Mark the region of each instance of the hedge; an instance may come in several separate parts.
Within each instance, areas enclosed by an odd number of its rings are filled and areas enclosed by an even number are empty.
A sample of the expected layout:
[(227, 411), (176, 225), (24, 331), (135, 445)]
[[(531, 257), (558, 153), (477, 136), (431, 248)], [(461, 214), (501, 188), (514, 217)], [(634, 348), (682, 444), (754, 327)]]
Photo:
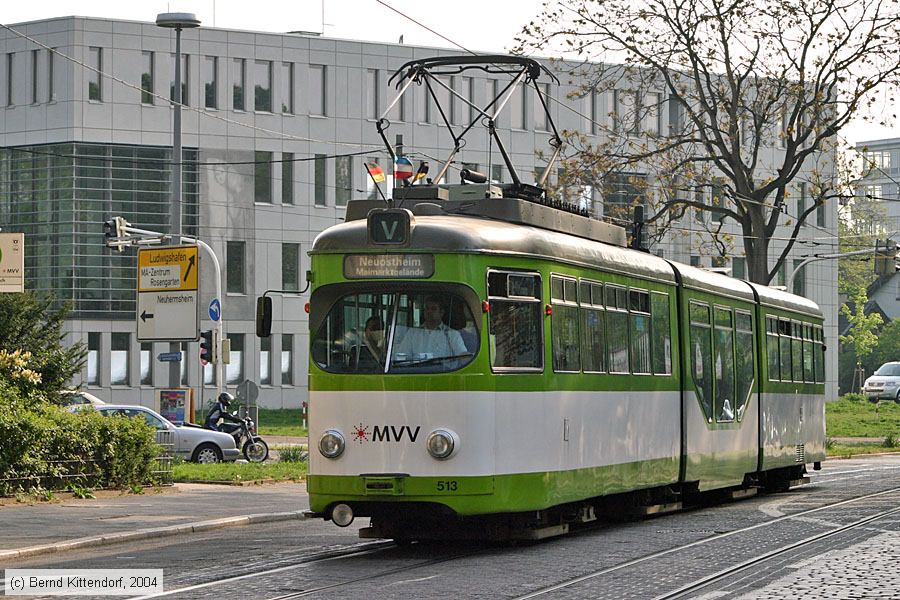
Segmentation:
[(105, 417), (90, 411), (73, 414), (47, 402), (35, 404), (22, 402), (15, 389), (0, 383), (0, 496), (51, 489), (64, 489), (72, 485), (83, 487), (127, 487), (151, 484), (154, 459), (160, 454), (154, 430), (141, 420), (122, 417)]

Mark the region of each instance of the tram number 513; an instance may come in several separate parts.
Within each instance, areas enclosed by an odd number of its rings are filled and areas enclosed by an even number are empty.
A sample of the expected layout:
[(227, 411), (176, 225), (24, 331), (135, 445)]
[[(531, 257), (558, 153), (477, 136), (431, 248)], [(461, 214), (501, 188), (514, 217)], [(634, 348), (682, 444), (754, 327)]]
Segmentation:
[(456, 492), (458, 489), (458, 481), (448, 480), (446, 481), (437, 481), (436, 486), (436, 490), (439, 492)]

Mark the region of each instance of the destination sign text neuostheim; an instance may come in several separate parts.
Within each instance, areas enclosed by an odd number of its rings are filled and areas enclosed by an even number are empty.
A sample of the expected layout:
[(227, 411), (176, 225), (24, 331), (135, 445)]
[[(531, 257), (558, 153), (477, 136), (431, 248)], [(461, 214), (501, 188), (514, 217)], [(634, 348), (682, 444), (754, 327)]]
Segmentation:
[(430, 278), (434, 273), (434, 256), (430, 254), (366, 254), (362, 255), (349, 255), (344, 258), (344, 276), (349, 279), (378, 278)]

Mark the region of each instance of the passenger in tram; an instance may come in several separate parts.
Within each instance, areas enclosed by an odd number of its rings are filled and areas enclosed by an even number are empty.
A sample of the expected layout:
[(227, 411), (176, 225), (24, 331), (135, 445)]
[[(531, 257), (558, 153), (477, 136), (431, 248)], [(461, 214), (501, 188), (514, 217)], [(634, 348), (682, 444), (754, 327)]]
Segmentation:
[(380, 315), (373, 315), (366, 320), (362, 342), (356, 348), (356, 370), (363, 372), (380, 372), (384, 364), (385, 347), (384, 324)]
[(440, 298), (432, 295), (425, 298), (422, 311), (423, 319), (420, 327), (410, 327), (399, 341), (392, 355), (392, 360), (422, 360), (445, 357), (461, 357), (469, 354), (459, 331), (448, 326), (444, 321), (446, 311)]

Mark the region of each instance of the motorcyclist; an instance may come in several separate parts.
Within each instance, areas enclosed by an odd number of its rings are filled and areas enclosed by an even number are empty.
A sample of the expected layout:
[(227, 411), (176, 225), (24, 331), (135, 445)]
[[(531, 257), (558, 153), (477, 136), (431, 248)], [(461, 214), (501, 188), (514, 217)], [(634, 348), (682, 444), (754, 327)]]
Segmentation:
[(234, 398), (233, 395), (227, 392), (222, 392), (218, 397), (216, 402), (208, 414), (205, 423), (205, 427), (217, 431), (223, 431), (228, 433), (235, 428), (231, 427), (224, 427), (219, 424), (220, 420), (236, 424), (240, 424), (242, 420), (228, 412), (229, 405)]

